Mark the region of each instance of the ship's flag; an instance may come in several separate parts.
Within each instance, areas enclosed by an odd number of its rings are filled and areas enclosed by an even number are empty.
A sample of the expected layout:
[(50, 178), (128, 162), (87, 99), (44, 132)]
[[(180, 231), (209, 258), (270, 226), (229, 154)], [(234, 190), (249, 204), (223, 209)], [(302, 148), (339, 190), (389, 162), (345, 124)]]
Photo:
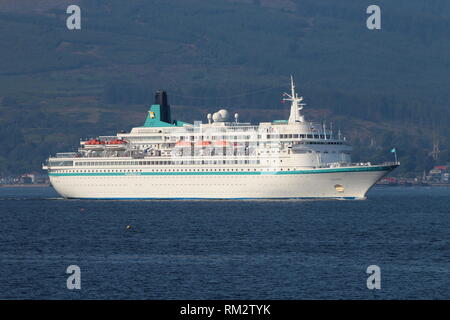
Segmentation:
[(392, 148), (390, 152), (393, 153), (397, 152), (396, 151), (396, 148)]

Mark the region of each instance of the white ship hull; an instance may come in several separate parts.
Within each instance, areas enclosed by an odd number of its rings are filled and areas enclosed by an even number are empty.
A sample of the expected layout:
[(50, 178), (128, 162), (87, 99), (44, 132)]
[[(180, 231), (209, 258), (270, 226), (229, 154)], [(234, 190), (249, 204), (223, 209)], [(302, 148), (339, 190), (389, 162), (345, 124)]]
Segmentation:
[(301, 198), (319, 198), (364, 199), (367, 192), (374, 184), (398, 165), (386, 165), (384, 166), (360, 166), (341, 168), (332, 168), (269, 172), (142, 172), (130, 174), (126, 173), (74, 173), (50, 174), (50, 181), (58, 193), (65, 198), (88, 199), (278, 199)]

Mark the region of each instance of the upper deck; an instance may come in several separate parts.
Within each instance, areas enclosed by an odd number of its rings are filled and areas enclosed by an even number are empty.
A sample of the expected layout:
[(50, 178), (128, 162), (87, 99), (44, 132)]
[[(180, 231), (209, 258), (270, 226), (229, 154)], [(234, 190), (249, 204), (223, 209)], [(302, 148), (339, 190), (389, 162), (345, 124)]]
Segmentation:
[[(239, 115), (235, 113), (233, 119), (226, 109), (207, 115), (207, 123), (197, 121), (192, 124), (171, 119), (170, 107), (167, 103), (167, 96), (165, 92), (158, 92), (155, 98), (155, 103), (150, 108), (143, 126), (133, 128), (130, 132), (121, 132), (114, 136), (101, 136), (80, 142), (78, 152), (58, 154), (50, 159), (50, 163), (85, 165), (83, 159), (99, 160), (89, 163), (104, 165), (110, 162), (101, 160), (114, 160), (146, 159), (145, 164), (164, 163), (169, 159), (172, 164), (263, 164), (270, 165), (282, 163), (292, 165), (298, 162), (302, 166), (320, 166), (331, 163), (350, 163), (351, 147), (341, 133), (334, 134), (331, 125), (328, 129), (326, 124), (308, 121), (299, 113), (305, 106), (302, 102), (303, 98), (298, 96), (291, 78), (291, 94), (284, 93), (284, 100), (291, 101), (291, 112), (288, 120), (276, 120), (269, 122), (262, 122), (257, 125), (239, 121)], [(126, 165), (127, 161), (120, 161), (121, 165)]]

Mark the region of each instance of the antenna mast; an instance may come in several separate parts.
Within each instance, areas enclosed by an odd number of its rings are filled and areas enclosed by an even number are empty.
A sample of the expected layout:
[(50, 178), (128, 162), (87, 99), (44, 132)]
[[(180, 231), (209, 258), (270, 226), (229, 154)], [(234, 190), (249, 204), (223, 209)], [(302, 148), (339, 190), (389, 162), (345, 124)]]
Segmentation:
[(303, 97), (299, 97), (295, 90), (295, 86), (292, 74), (291, 76), (291, 94), (285, 93), (283, 93), (284, 98), (282, 99), (285, 101), (291, 101), (291, 108), (288, 123), (302, 122), (304, 121), (304, 117), (300, 114), (300, 110), (302, 110), (305, 105), (306, 104), (300, 103), (303, 101)]

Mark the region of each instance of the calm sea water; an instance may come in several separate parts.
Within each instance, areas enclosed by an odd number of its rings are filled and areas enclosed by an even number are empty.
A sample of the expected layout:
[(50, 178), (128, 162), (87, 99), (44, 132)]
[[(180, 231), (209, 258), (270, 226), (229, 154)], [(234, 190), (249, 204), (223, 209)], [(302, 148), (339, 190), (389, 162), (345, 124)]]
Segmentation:
[[(379, 187), (371, 190), (367, 201), (97, 201), (63, 200), (50, 188), (0, 188), (0, 299), (265, 299), (397, 299), (450, 298), (450, 188), (400, 187)], [(66, 285), (66, 267), (73, 264), (81, 267), (81, 290), (67, 290)], [(368, 265), (378, 265), (381, 269), (381, 290), (367, 290)]]

